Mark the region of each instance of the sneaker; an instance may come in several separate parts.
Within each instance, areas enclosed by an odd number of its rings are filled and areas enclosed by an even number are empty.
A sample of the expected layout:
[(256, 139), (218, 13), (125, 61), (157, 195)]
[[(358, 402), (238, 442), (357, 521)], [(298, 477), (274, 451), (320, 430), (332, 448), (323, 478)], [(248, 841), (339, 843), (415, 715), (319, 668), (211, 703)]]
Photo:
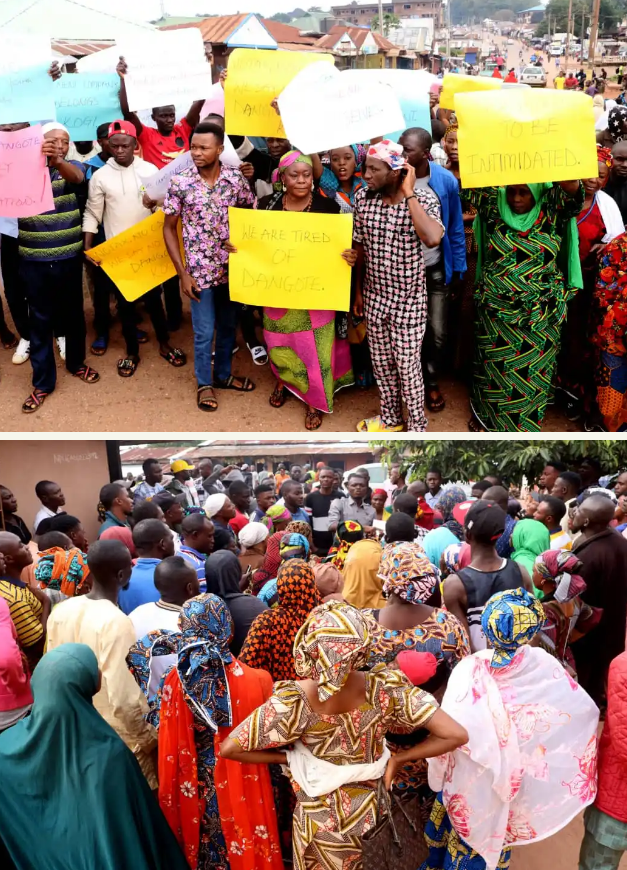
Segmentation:
[(56, 339), (56, 342), (60, 357), (64, 362), (66, 358), (66, 340), (63, 336)]
[(21, 338), (11, 360), (13, 364), (18, 365), (25, 363), (30, 358), (30, 341)]

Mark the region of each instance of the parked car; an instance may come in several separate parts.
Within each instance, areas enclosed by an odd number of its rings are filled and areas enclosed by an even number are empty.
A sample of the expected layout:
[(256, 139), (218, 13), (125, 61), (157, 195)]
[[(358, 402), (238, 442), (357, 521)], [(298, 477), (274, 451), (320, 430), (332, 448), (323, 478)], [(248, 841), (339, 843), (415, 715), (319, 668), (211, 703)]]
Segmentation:
[[(388, 466), (381, 463), (368, 463), (358, 467), (369, 471), (371, 487), (374, 489), (381, 485), (388, 477)], [(348, 477), (358, 469), (352, 468), (343, 473), (343, 481), (345, 488), (347, 485)]]
[(507, 40), (507, 45), (513, 45), (515, 44), (514, 40), (510, 38), (510, 39)]
[(526, 84), (532, 87), (546, 87), (547, 83), (547, 73), (541, 66), (528, 66), (523, 69), (518, 81), (522, 84)]
[(550, 56), (554, 57), (558, 57), (562, 55), (564, 51), (563, 47), (561, 46), (550, 47)]

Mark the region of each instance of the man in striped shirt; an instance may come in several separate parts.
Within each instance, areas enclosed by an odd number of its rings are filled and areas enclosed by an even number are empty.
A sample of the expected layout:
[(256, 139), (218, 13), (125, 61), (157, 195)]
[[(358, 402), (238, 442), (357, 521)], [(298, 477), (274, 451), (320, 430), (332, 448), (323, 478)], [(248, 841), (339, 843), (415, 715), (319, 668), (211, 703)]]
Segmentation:
[(66, 343), (66, 367), (71, 374), (90, 384), (99, 380), (99, 374), (85, 364), (86, 325), (84, 316), (82, 283), (83, 247), (80, 213), (75, 188), (85, 182), (85, 167), (79, 162), (66, 160), (70, 139), (67, 129), (55, 121), (43, 126), (42, 152), (47, 160), (54, 197), (54, 209), (41, 215), (18, 219), (19, 275), (25, 291), (29, 308), (30, 358), (33, 370), (33, 391), (21, 408), (27, 414), (37, 410), (56, 386), (56, 371), (53, 334), (55, 317), (62, 313)]
[(29, 586), (21, 580), (22, 570), (32, 563), (33, 557), (28, 547), (15, 535), (9, 532), (0, 532), (0, 553), (4, 558), (5, 568), (0, 580), (0, 596), (7, 601), (20, 646), (27, 655), (32, 669), (43, 653), (46, 623), (50, 610), (50, 600), (41, 590)]

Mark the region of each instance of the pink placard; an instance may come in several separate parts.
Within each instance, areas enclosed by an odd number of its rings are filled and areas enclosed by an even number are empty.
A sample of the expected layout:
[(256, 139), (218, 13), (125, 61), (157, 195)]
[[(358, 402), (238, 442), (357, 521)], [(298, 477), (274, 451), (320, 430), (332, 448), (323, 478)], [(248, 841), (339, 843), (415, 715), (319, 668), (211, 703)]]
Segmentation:
[(0, 216), (11, 218), (31, 217), (54, 209), (54, 203), (50, 176), (42, 150), (43, 135), (41, 125), (37, 125), (13, 132), (0, 132)]

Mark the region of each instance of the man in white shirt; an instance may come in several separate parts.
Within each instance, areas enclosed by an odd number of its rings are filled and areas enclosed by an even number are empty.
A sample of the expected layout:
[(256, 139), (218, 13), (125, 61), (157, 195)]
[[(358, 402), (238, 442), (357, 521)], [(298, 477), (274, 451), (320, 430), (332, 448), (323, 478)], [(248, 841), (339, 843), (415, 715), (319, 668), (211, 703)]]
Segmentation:
[(163, 473), (159, 460), (152, 458), (147, 458), (142, 465), (142, 469), (145, 479), (135, 489), (133, 493), (134, 506), (147, 499), (151, 499), (158, 493), (164, 491), (165, 488), (162, 483)]
[[(141, 640), (149, 631), (168, 629), (172, 631), (179, 631), (178, 621), (183, 604), (200, 593), (200, 587), (196, 571), (187, 561), (178, 555), (164, 558), (155, 569), (154, 584), (161, 597), (158, 601), (144, 604), (136, 608), (128, 615), (133, 625), (137, 640)], [(155, 656), (151, 659), (148, 692), (149, 698), (156, 693), (162, 676), (178, 660), (176, 655)]]
[(43, 507), (37, 513), (33, 525), (32, 531), (36, 535), (39, 524), (45, 519), (56, 516), (59, 512), (64, 513), (60, 509), (65, 506), (65, 497), (61, 489), (60, 485), (51, 481), (45, 480), (37, 483), (35, 489), (36, 494)]

